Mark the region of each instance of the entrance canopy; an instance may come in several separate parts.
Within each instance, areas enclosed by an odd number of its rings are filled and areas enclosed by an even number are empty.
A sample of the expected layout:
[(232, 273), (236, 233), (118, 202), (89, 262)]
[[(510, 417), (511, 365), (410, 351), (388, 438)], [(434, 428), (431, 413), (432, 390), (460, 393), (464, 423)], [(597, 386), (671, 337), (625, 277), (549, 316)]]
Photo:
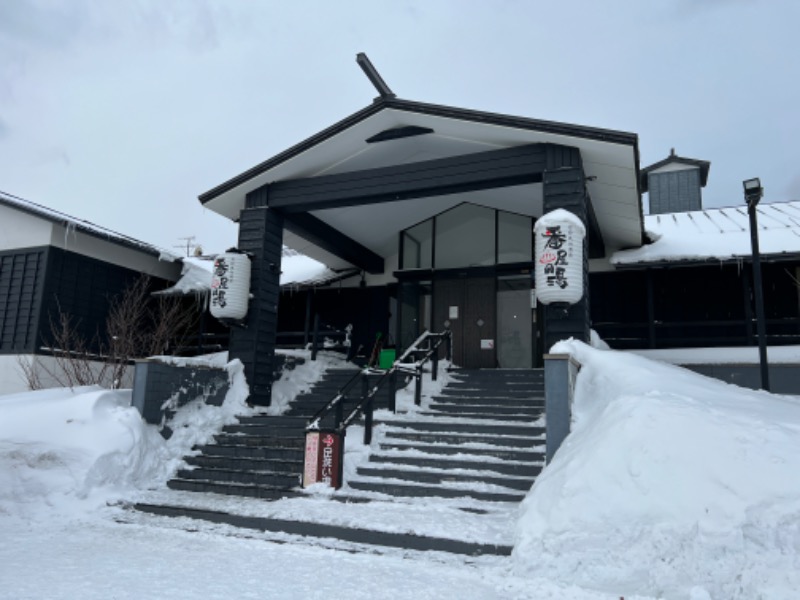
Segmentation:
[(465, 202), (538, 218), (542, 213), (542, 173), (576, 161), (582, 165), (592, 206), (597, 239), (602, 240), (606, 257), (616, 250), (642, 246), (643, 221), (639, 183), (638, 139), (635, 134), (501, 115), (382, 97), (371, 105), (310, 138), (199, 196), (205, 206), (235, 221), (260, 193), (259, 203), (281, 211), (287, 216), (283, 243), (336, 269), (355, 266), (371, 272), (383, 272), (383, 260), (398, 254), (398, 232)]

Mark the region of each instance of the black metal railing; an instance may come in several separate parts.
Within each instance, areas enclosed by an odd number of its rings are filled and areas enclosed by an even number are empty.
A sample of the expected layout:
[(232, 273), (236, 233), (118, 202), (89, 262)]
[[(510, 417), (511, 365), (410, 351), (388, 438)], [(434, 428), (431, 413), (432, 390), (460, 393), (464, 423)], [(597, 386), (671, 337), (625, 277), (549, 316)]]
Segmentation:
[(345, 354), (347, 360), (351, 360), (356, 350), (352, 344), (352, 325), (348, 325), (342, 329), (320, 321), (318, 313), (313, 320), (313, 328), (309, 331), (280, 331), (276, 333), (276, 345), (281, 348), (300, 349), (311, 349), (311, 360), (316, 360), (318, 352), (324, 349), (333, 350)]
[[(425, 332), (398, 358), (394, 362), (391, 368), (384, 370), (367, 367), (359, 371), (338, 391), (336, 395), (309, 420), (306, 429), (307, 433), (322, 430), (321, 421), (334, 410), (334, 425), (332, 429), (340, 435), (344, 435), (347, 428), (363, 415), (365, 419), (364, 444), (369, 444), (372, 438), (373, 418), (375, 399), (379, 390), (386, 384), (387, 390), (389, 409), (396, 413), (396, 394), (398, 373), (414, 376), (415, 380), (415, 404), (421, 404), (422, 386), (422, 376), (425, 364), (430, 360), (432, 364), (432, 379), (436, 381), (439, 358), (439, 348), (445, 343), (445, 357), (449, 360), (451, 356), (451, 334), (450, 329), (440, 333)], [(345, 416), (344, 409), (348, 397), (352, 396), (353, 392), (359, 395), (357, 405)], [(378, 378), (370, 386), (370, 376)]]

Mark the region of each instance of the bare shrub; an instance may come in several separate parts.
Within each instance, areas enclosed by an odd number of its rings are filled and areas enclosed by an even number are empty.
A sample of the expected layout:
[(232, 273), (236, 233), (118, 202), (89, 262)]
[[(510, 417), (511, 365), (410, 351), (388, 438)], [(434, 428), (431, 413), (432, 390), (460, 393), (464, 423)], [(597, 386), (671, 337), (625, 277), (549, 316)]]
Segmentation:
[(200, 316), (196, 309), (186, 307), (178, 297), (163, 296), (153, 299), (150, 294), (150, 282), (148, 276), (141, 276), (111, 300), (103, 334), (88, 340), (80, 331), (72, 316), (59, 309), (57, 317), (51, 320), (51, 346), (46, 348), (52, 357), (53, 361), (18, 361), (30, 389), (41, 389), (45, 378), (64, 388), (96, 384), (109, 388), (117, 388), (129, 385), (129, 369), (134, 359), (169, 353), (172, 348), (180, 347), (190, 335)]

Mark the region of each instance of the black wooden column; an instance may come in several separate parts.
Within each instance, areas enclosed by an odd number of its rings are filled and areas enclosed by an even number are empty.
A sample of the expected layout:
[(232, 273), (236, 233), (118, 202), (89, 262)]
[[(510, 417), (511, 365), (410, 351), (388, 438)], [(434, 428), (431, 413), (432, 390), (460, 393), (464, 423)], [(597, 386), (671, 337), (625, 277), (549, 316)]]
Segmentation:
[(257, 199), (248, 195), (248, 207), (241, 211), (239, 227), (239, 249), (250, 253), (252, 262), (251, 281), (251, 297), (245, 327), (232, 329), (230, 343), (230, 359), (238, 358), (242, 361), (250, 391), (249, 404), (267, 406), (271, 402), (280, 282), (283, 229), (283, 214), (260, 205)]
[[(590, 336), (589, 288), (588, 265), (588, 235), (589, 229), (587, 200), (583, 167), (579, 164), (574, 166), (566, 166), (545, 170), (543, 178), (543, 212), (547, 213), (556, 209), (564, 209), (578, 216), (586, 227), (587, 235), (584, 239), (583, 252), (584, 292), (583, 297), (578, 303), (571, 305), (545, 305), (544, 310), (544, 352), (547, 353), (555, 342), (571, 337), (588, 343)], [(581, 159), (571, 156), (573, 165)]]

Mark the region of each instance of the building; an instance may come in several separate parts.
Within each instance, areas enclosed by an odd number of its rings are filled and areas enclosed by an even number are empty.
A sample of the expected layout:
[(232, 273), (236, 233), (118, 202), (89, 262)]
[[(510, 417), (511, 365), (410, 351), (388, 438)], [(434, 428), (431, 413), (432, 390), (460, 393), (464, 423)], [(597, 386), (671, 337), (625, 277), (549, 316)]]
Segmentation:
[(144, 274), (150, 277), (150, 284), (154, 290), (162, 288), (179, 277), (181, 266), (172, 256), (164, 256), (159, 249), (134, 239), (20, 198), (0, 193), (0, 394), (27, 390), (22, 366), (51, 360), (53, 323), (61, 313), (70, 315), (78, 334), (87, 340), (95, 340), (106, 319), (110, 299)]
[[(455, 362), (464, 367), (532, 368), (541, 364), (543, 353), (556, 341), (570, 336), (587, 341), (592, 327), (617, 348), (735, 345), (755, 344), (746, 240), (747, 230), (742, 209), (702, 210), (701, 188), (706, 185), (710, 163), (675, 155), (641, 170), (637, 134), (415, 102), (397, 98), (375, 72), (365, 68), (380, 94), (370, 105), (199, 196), (202, 205), (240, 224), (239, 247), (253, 256), (252, 297), (245, 327), (232, 330), (231, 354), (244, 362), (254, 403), (269, 404), (273, 355), (277, 330), (306, 328), (312, 310), (337, 327), (354, 324), (354, 342), (368, 348), (379, 333), (403, 349), (424, 329), (453, 331)], [(800, 203), (760, 206), (762, 213), (764, 247), (769, 343), (800, 342), (797, 283), (800, 252)], [(552, 281), (536, 283), (533, 228), (542, 215), (561, 208), (578, 217), (587, 230), (581, 253), (584, 293), (578, 303), (541, 305), (537, 298)], [(332, 288), (280, 294), (281, 251), (284, 244), (344, 274)], [(644, 217), (642, 194), (649, 191), (652, 216)]]

